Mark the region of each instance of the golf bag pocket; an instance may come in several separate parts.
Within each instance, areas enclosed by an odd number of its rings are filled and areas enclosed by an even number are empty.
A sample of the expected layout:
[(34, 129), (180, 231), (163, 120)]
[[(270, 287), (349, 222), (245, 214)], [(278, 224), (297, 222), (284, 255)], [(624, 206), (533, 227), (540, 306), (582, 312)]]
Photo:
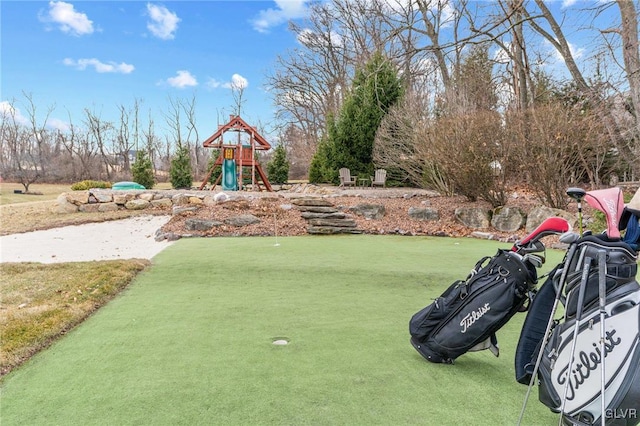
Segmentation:
[(413, 315), (409, 323), (409, 329), (412, 345), (424, 358), (432, 362), (451, 363), (459, 356), (469, 351), (487, 349), (498, 355), (497, 343), (495, 332), (505, 324), (514, 314), (520, 310), (527, 299), (529, 291), (535, 287), (537, 276), (535, 268), (526, 264), (518, 254), (500, 249), (494, 257), (484, 258), (479, 261), (466, 279), (456, 281), (432, 303)]
[(568, 265), (567, 284), (565, 290), (566, 297), (565, 308), (567, 317), (573, 317), (577, 310), (578, 296), (582, 275), (582, 271), (586, 262), (591, 258), (585, 290), (583, 306), (587, 309), (591, 304), (597, 303), (599, 282), (599, 269), (597, 263), (598, 251), (606, 251), (606, 289), (607, 293), (624, 284), (634, 281), (637, 271), (637, 255), (628, 245), (622, 242), (611, 242), (595, 236), (588, 236), (577, 242), (579, 250), (576, 255), (569, 259)]

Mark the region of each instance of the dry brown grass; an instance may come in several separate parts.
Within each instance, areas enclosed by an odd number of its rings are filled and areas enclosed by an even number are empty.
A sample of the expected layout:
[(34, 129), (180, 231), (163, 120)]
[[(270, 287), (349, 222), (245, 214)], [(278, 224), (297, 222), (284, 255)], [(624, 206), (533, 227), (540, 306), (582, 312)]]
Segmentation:
[(48, 229), (65, 226), (121, 219), (139, 215), (155, 214), (153, 211), (142, 211), (120, 210), (112, 212), (103, 212), (89, 213), (85, 212), (67, 213), (57, 213), (53, 211), (56, 204), (56, 198), (62, 193), (71, 191), (70, 185), (44, 184), (35, 184), (30, 186), (30, 193), (15, 194), (13, 190), (22, 190), (23, 188), (21, 184), (2, 182), (0, 186), (0, 235), (6, 235)]
[(119, 210), (111, 212), (102, 212), (90, 213), (86, 212), (64, 213), (57, 213), (53, 211), (56, 202), (52, 200), (3, 205), (0, 206), (0, 235), (4, 235), (48, 229), (65, 226), (106, 221), (126, 218), (138, 215), (146, 215), (153, 214), (153, 211), (141, 210), (137, 211), (129, 210)]
[(0, 376), (4, 375), (78, 324), (125, 288), (137, 274), (150, 264), (148, 260), (135, 259), (110, 261), (65, 263), (48, 265), (35, 263), (14, 263), (0, 264), (0, 292), (2, 296), (0, 304), (0, 327), (2, 331), (2, 349), (0, 353)]

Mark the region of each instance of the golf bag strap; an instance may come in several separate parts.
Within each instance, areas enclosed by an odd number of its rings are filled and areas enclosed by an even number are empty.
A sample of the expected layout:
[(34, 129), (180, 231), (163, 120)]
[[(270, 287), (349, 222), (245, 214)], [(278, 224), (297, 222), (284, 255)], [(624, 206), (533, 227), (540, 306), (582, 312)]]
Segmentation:
[(515, 357), (515, 370), (516, 380), (522, 384), (528, 385), (540, 345), (545, 333), (549, 318), (551, 316), (556, 295), (556, 290), (553, 279), (554, 274), (557, 268), (550, 272), (546, 280), (536, 293), (534, 298), (530, 301), (528, 312), (522, 327), (520, 337), (517, 345)]

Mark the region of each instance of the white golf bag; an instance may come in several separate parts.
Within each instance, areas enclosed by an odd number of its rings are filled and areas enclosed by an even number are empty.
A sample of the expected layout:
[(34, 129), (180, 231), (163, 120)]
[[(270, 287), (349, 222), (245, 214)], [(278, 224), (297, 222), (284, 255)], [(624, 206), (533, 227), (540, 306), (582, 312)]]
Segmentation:
[[(539, 400), (553, 411), (560, 413), (564, 425), (636, 425), (640, 423), (640, 284), (636, 280), (638, 256), (635, 248), (621, 239), (611, 226), (606, 234), (580, 237), (575, 235), (563, 262), (552, 273), (533, 300), (523, 327), (516, 354), (516, 378), (518, 382), (532, 386), (536, 377), (539, 385)], [(564, 314), (559, 320), (554, 318), (558, 300), (564, 305)], [(607, 197), (602, 193), (595, 191), (586, 194), (596, 200)], [(605, 202), (601, 205), (618, 207), (621, 203), (617, 201), (613, 203)], [(610, 209), (610, 213), (619, 216), (615, 209)]]

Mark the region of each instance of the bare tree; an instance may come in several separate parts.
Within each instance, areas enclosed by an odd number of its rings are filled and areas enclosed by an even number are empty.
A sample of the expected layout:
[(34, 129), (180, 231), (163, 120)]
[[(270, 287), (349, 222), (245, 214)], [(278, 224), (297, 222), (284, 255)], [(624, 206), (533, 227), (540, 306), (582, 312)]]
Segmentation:
[[(81, 136), (79, 140), (79, 149), (81, 161), (83, 165), (83, 175), (85, 179), (90, 178), (101, 177), (104, 171), (108, 180), (112, 180), (115, 158), (108, 142), (113, 141), (113, 136), (112, 132), (114, 128), (112, 122), (103, 121), (101, 117), (95, 112), (85, 107), (83, 124), (86, 126), (86, 131)], [(102, 165), (97, 173), (93, 167), (95, 166), (91, 160), (98, 155)]]
[(36, 104), (31, 94), (23, 93), (24, 97), (25, 115), (21, 114), (16, 107), (17, 101), (3, 102), (0, 112), (2, 123), (1, 127), (2, 137), (2, 173), (5, 177), (15, 179), (23, 185), (25, 192), (29, 192), (29, 187), (33, 182), (46, 179), (48, 161), (51, 157), (51, 133), (46, 128), (46, 124), (51, 113), (55, 107), (50, 105), (42, 117), (38, 117)]
[(1, 114), (2, 123), (0, 127), (3, 152), (3, 166), (2, 175), (8, 179), (14, 179), (23, 185), (25, 192), (29, 192), (29, 185), (42, 178), (41, 159), (39, 153), (45, 137), (44, 133), (33, 133), (29, 121), (19, 114), (15, 106), (15, 100), (4, 105)]

